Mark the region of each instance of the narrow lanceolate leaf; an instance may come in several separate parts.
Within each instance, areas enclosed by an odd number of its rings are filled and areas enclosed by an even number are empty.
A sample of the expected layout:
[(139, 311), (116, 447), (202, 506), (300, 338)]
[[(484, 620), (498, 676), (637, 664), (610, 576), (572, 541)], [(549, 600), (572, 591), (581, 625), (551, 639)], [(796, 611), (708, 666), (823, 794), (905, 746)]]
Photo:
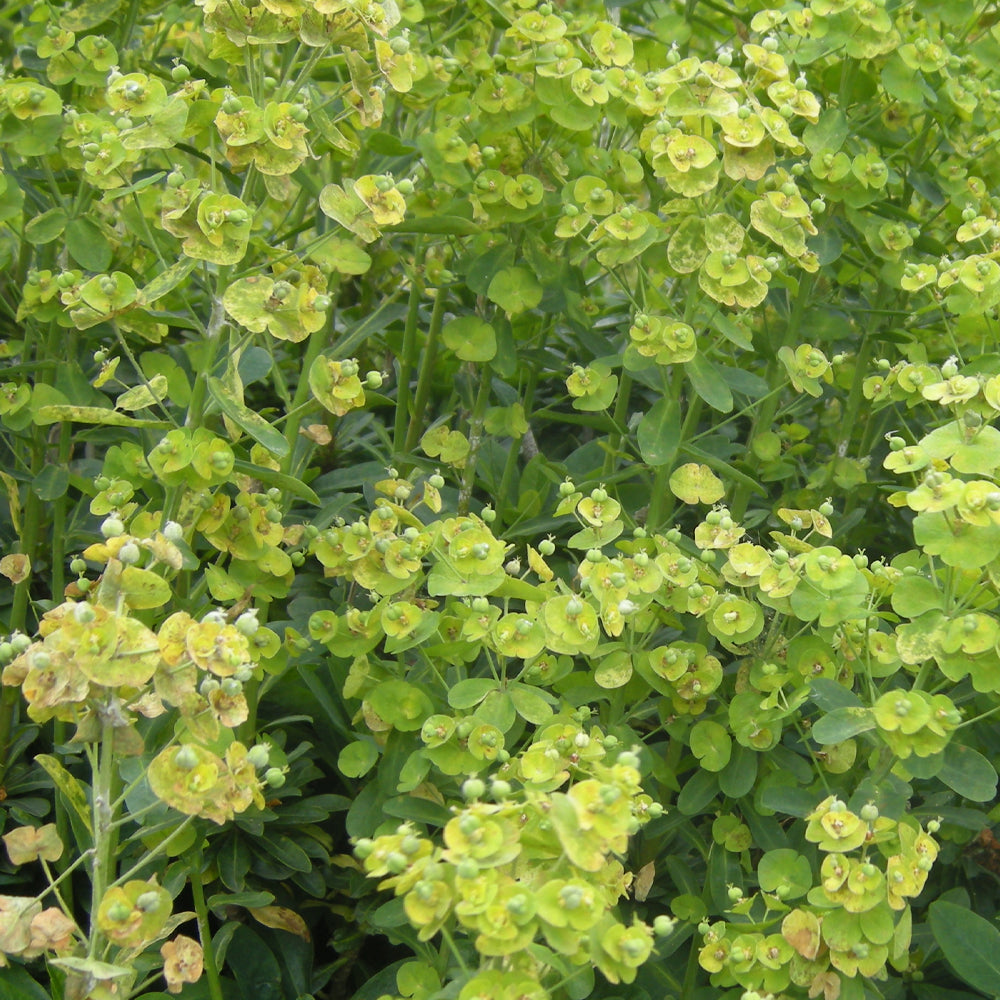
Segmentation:
[(277, 457), (284, 457), (288, 452), (289, 446), (283, 435), (261, 416), (241, 403), (236, 398), (220, 379), (209, 376), (208, 381), (209, 392), (218, 404), (222, 413), (269, 451)]
[(92, 832), (91, 815), (85, 790), (79, 781), (68, 772), (58, 759), (52, 756), (43, 754), (35, 757), (35, 762), (46, 771), (65, 801), (75, 812), (88, 832)]
[(307, 485), (294, 477), (238, 459), (233, 464), (234, 471), (250, 476), (269, 486), (273, 486), (289, 494), (316, 506), (320, 505), (321, 501), (317, 494)]
[(166, 376), (162, 374), (156, 374), (147, 383), (138, 385), (122, 393), (115, 401), (116, 410), (133, 411), (146, 408), (162, 401), (168, 395), (168, 381)]
[(79, 406), (68, 404), (53, 404), (39, 407), (34, 416), (34, 422), (41, 426), (64, 421), (86, 424), (137, 428), (142, 427), (151, 428), (171, 426), (165, 421), (130, 417), (118, 411), (101, 407)]
[(185, 256), (159, 274), (140, 290), (137, 297), (137, 303), (143, 306), (147, 306), (161, 298), (183, 282), (194, 268), (198, 265), (198, 261)]

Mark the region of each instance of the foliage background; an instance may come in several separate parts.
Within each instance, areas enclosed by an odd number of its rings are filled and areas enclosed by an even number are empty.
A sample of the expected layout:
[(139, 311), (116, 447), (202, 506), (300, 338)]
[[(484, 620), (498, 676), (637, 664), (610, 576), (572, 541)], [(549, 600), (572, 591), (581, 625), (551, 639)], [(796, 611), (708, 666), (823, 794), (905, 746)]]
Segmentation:
[(362, 0), (206, 0), (196, 6), (93, 0), (70, 6), (7, 4), (0, 89), (0, 254), (6, 372), (1, 390), (4, 685), (0, 716), (4, 861), (0, 943), (13, 996), (134, 996), (167, 987), (186, 996), (700, 996), (949, 997), (998, 995), (995, 850), (1000, 534), (996, 105), (997, 19), (992, 3), (812, 0), (771, 10), (757, 3), (379, 3)]

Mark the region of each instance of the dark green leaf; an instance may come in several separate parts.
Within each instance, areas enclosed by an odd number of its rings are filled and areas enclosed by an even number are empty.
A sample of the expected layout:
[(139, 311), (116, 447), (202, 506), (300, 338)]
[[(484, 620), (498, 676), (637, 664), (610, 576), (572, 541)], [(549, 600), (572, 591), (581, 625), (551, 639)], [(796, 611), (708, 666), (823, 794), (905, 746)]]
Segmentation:
[(245, 878), (250, 868), (251, 858), (249, 847), (245, 839), (238, 833), (234, 831), (225, 838), (216, 856), (216, 862), (219, 872), (220, 879), (225, 887), (237, 893), (243, 889)]
[(348, 812), (346, 819), (346, 828), (349, 836), (356, 838), (372, 835), (378, 825), (384, 821), (383, 807), (385, 801), (377, 784), (373, 782), (364, 787), (354, 800)]
[(481, 227), (470, 220), (457, 216), (431, 216), (408, 219), (398, 225), (386, 228), (386, 232), (403, 233), (420, 233), (436, 235), (449, 235), (464, 236), (473, 235), (479, 232)]
[[(998, 777), (995, 768), (985, 756), (970, 748), (953, 742), (944, 750), (944, 765), (936, 775), (945, 784), (964, 798), (978, 802), (988, 802), (996, 796)], [(997, 990), (1000, 991), (999, 980)]]
[(244, 1000), (282, 1000), (281, 975), (280, 967), (272, 951), (261, 937), (245, 925), (238, 928), (234, 933), (227, 952), (226, 960), (240, 988)]
[(99, 273), (107, 270), (112, 260), (112, 250), (100, 228), (93, 222), (85, 218), (76, 218), (69, 222), (65, 231), (65, 242), (67, 250), (77, 264), (86, 270)]
[(312, 864), (308, 856), (302, 848), (289, 837), (282, 835), (265, 835), (257, 841), (267, 853), (287, 867), (295, 871), (307, 872), (311, 870)]
[(847, 120), (843, 111), (839, 109), (827, 109), (820, 117), (817, 123), (808, 125), (803, 131), (803, 142), (811, 153), (829, 152), (833, 153), (838, 151), (847, 137), (849, 129)]
[(697, 354), (683, 367), (698, 395), (714, 409), (720, 412), (727, 413), (733, 409), (733, 401), (732, 392), (717, 367), (701, 354)]
[(757, 375), (739, 368), (723, 365), (715, 365), (717, 370), (730, 388), (734, 391), (746, 395), (750, 400), (758, 399), (766, 395), (770, 389), (766, 380)]
[(669, 465), (674, 461), (680, 441), (680, 433), (681, 427), (679, 409), (675, 401), (667, 396), (657, 401), (640, 422), (637, 429), (637, 437), (640, 453), (644, 462), (653, 466)]
[(757, 753), (751, 749), (735, 743), (729, 763), (718, 775), (719, 787), (723, 794), (731, 798), (740, 798), (748, 794), (753, 787), (758, 771)]
[(833, 710), (818, 720), (813, 726), (811, 732), (813, 739), (822, 745), (838, 743), (874, 728), (876, 724), (872, 710), (864, 707), (842, 707)]
[(47, 465), (32, 482), (32, 490), (42, 501), (51, 502), (65, 495), (69, 484), (69, 470), (63, 466)]
[(267, 906), (274, 902), (274, 897), (271, 893), (263, 891), (248, 891), (235, 893), (217, 893), (208, 898), (207, 905), (218, 914), (224, 914), (226, 907), (233, 906), (238, 906), (247, 908)]
[(699, 770), (686, 783), (679, 794), (676, 803), (678, 811), (684, 815), (692, 816), (703, 812), (718, 792), (719, 788), (718, 775), (707, 771)]
[(267, 485), (272, 486), (316, 506), (320, 506), (321, 500), (314, 491), (306, 484), (294, 477), (245, 461), (238, 459), (234, 461), (234, 471), (248, 475)]
[(861, 707), (861, 701), (854, 692), (840, 683), (830, 678), (816, 677), (810, 683), (810, 694), (813, 701), (819, 708), (827, 712), (842, 708), (853, 707)]
[(427, 799), (417, 796), (404, 795), (392, 798), (386, 801), (383, 807), (385, 814), (397, 818), (437, 827), (443, 827), (452, 817), (452, 813), (444, 806)]
[(816, 795), (809, 790), (789, 785), (772, 785), (762, 790), (757, 800), (760, 807), (784, 814), (800, 817), (804, 817), (814, 810), (816, 806)]
[(16, 965), (4, 969), (2, 975), (2, 983), (0, 983), (0, 997), (4, 1000), (50, 1000), (50, 994), (32, 978), (25, 968)]
[(931, 904), (929, 911), (930, 925), (936, 940), (949, 964), (963, 981), (991, 997), (1000, 996), (1000, 932), (994, 923), (965, 908), (939, 899)]

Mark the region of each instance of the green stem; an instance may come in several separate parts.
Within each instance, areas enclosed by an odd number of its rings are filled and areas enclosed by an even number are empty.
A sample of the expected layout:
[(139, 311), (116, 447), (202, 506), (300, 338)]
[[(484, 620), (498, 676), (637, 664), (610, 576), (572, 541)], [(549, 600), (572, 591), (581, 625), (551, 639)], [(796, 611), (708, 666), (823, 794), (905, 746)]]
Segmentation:
[[(626, 423), (631, 391), (633, 384), (632, 376), (627, 372), (623, 372), (620, 382), (614, 411), (612, 418), (617, 427), (622, 428)], [(610, 440), (602, 471), (602, 477), (605, 479), (613, 473), (616, 458), (624, 440), (624, 436), (616, 433)]]
[(116, 879), (112, 886), (122, 885), (131, 880), (144, 868), (150, 863), (165, 852), (173, 840), (179, 836), (193, 820), (194, 816), (187, 816), (175, 829), (170, 835), (165, 838), (153, 848), (146, 852), (138, 862)]
[(917, 691), (923, 689), (930, 674), (932, 660), (927, 660), (922, 663), (913, 683), (912, 690)]
[(469, 973), (468, 968), (447, 927), (443, 926), (441, 929), (442, 936), (461, 969), (463, 973)]
[[(300, 416), (311, 410), (311, 391), (308, 380), (308, 375), (316, 359), (328, 343), (327, 337), (323, 336), (320, 331), (309, 337), (301, 364), (299, 380), (286, 414), (285, 435), (289, 448), (285, 471), (288, 474), (293, 474), (293, 462), (297, 443), (300, 439), (299, 430), (302, 419), (292, 419), (293, 416)], [(334, 329), (334, 312), (331, 308), (328, 329)]]
[(457, 511), (460, 516), (468, 513), (474, 482), (478, 454), (482, 441), (482, 436), (485, 413), (492, 389), (491, 380), (487, 371), (481, 371), (480, 375), (479, 388), (469, 422), (469, 437), (470, 449), (466, 460), (457, 502)]
[(957, 729), (961, 729), (979, 722), (995, 714), (1000, 711), (1000, 705), (999, 705), (973, 718), (965, 720), (955, 727)]
[(97, 766), (94, 781), (92, 812), (93, 833), (95, 838), (92, 874), (91, 916), (88, 957), (92, 959), (97, 956), (103, 937), (97, 922), (98, 911), (110, 881), (113, 859), (112, 844), (116, 838), (112, 829), (113, 771), (113, 745), (114, 727), (109, 713), (102, 723), (101, 741), (95, 752), (97, 756)]
[[(11, 763), (9, 759), (10, 744), (15, 714), (20, 698), (19, 688), (11, 686), (3, 688), (0, 698), (0, 786)], [(26, 494), (21, 534), (20, 551), (34, 561), (38, 544), (42, 514), (42, 503), (30, 488)], [(30, 634), (34, 629), (27, 626), (27, 614), (30, 598), (31, 572), (28, 576), (15, 586), (9, 620), (11, 632), (20, 630)], [(40, 473), (44, 464), (45, 441), (42, 436), (43, 428), (36, 428), (33, 437), (31, 472), (32, 479)]]
[(207, 976), (211, 1000), (223, 1000), (222, 984), (216, 962), (213, 942), (209, 925), (208, 913), (202, 881), (202, 855), (200, 845), (194, 857), (194, 863), (191, 873), (191, 887), (203, 953), (205, 971)]
[(870, 780), (873, 787), (877, 788), (888, 775), (896, 764), (898, 760), (895, 754), (890, 751), (886, 748), (883, 751), (881, 762), (871, 771)]
[(404, 450), (409, 453), (415, 448), (419, 439), (423, 417), (431, 392), (438, 339), (441, 331), (447, 290), (443, 285), (436, 292), (425, 345), (422, 356), (415, 395), (404, 445)]
[[(661, 529), (672, 512), (674, 504), (667, 484), (673, 467), (671, 462), (658, 467), (654, 481), (650, 503), (647, 514), (646, 525), (651, 531), (657, 531)], [(691, 399), (680, 432), (679, 441), (683, 443), (688, 440), (694, 427), (696, 427), (702, 410), (703, 402), (700, 397), (696, 396)], [(679, 395), (680, 378), (676, 378), (677, 388), (675, 392)]]
[(140, 6), (140, 0), (131, 0), (126, 11), (125, 17), (121, 24), (121, 29), (117, 41), (116, 47), (119, 52), (123, 52), (126, 49), (136, 22)]
[(393, 451), (397, 456), (401, 454), (404, 448), (409, 421), (412, 417), (412, 396), (409, 382), (415, 365), (416, 348), (420, 301), (422, 292), (416, 271), (420, 248), (420, 241), (418, 236), (414, 253), (414, 273), (411, 280), (411, 285), (401, 353), (399, 357), (399, 367), (393, 441)]
[(693, 940), (692, 944), (688, 957), (684, 978), (683, 986), (680, 993), (681, 997), (686, 998), (693, 997), (695, 993), (695, 985), (697, 980), (699, 965), (698, 959), (699, 953), (699, 949)]
[[(72, 898), (68, 891), (71, 887), (71, 883), (67, 883), (65, 893), (60, 891), (59, 885), (63, 878), (53, 876), (53, 872), (46, 860), (40, 857), (39, 861), (42, 867), (49, 886), (43, 896), (50, 891), (64, 913), (72, 919)], [(81, 944), (86, 944), (86, 938), (77, 927), (73, 932)]]
[[(247, 719), (237, 727), (236, 736), (242, 743), (247, 744), (256, 739), (257, 733), (257, 720), (259, 704), (264, 695), (265, 691), (262, 680), (252, 676), (244, 686), (244, 694), (248, 709)], [(266, 623), (268, 615), (269, 605), (262, 600), (258, 600), (255, 605), (258, 613), (258, 620), (262, 626)]]
[[(777, 354), (781, 347), (791, 345), (798, 337), (802, 321), (810, 301), (815, 282), (815, 275), (807, 274), (800, 281), (799, 288), (780, 345), (777, 345), (768, 366), (767, 379), (772, 391), (787, 379), (784, 367)], [(780, 394), (772, 393), (762, 400), (746, 444), (749, 453), (756, 435), (771, 431), (780, 403)], [(742, 483), (736, 490), (730, 507), (732, 519), (738, 523), (744, 518), (752, 491), (750, 486)]]
[[(219, 271), (210, 317), (205, 329), (205, 340), (211, 343), (216, 342), (226, 322), (226, 316), (223, 304), (223, 296), (231, 267), (222, 267)], [(207, 391), (208, 365), (204, 365), (206, 370), (200, 371), (196, 374), (184, 426), (194, 428), (201, 427), (207, 403)]]
[[(516, 498), (510, 496), (517, 473), (519, 459), (522, 454), (527, 462), (538, 452), (530, 426), (526, 434), (512, 439), (494, 504), (498, 514), (498, 521), (493, 532), (498, 533), (504, 525), (503, 507), (509, 507), (513, 510), (517, 509)], [(527, 380), (518, 395), (521, 400), (526, 421), (530, 421), (541, 367), (535, 363), (528, 367)], [(547, 323), (541, 327), (539, 342), (535, 349), (539, 355), (544, 354), (552, 328), (552, 323)]]
[[(58, 887), (79, 867), (93, 857), (95, 851), (91, 847), (77, 856), (74, 861), (70, 864), (58, 875), (54, 878), (49, 877), (49, 885), (35, 897), (35, 901), (42, 901), (50, 891), (59, 898)], [(63, 907), (69, 915), (72, 911), (68, 906)], [(63, 894), (68, 900), (70, 897), (69, 892)]]
[[(65, 550), (67, 497), (65, 493), (53, 505), (51, 541), (51, 586), (53, 598), (57, 600), (61, 599), (65, 586)], [(61, 422), (59, 430), (59, 440), (58, 463), (60, 467), (68, 470), (72, 449), (73, 435), (71, 422)]]

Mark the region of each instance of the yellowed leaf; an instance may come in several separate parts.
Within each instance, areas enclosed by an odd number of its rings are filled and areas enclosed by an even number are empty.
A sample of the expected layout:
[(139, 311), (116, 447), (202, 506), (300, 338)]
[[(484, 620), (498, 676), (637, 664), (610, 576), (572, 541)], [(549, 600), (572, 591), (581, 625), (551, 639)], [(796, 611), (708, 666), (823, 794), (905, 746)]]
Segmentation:
[(28, 578), (31, 566), (29, 557), (25, 554), (15, 553), (0, 558), (0, 573), (16, 585)]
[(249, 912), (263, 925), (271, 928), (283, 930), (296, 935), (307, 941), (311, 940), (310, 932), (303, 918), (288, 907), (270, 905), (266, 906), (249, 908)]
[(21, 865), (41, 858), (52, 863), (62, 855), (63, 845), (57, 833), (55, 824), (46, 824), (38, 828), (27, 826), (16, 828), (2, 837), (12, 864)]
[(15, 534), (21, 535), (21, 506), (18, 482), (6, 472), (0, 471), (0, 478), (6, 491), (11, 517), (12, 526)]
[(644, 901), (647, 897), (655, 877), (655, 861), (650, 861), (639, 870), (634, 883), (634, 893), (636, 901)]

